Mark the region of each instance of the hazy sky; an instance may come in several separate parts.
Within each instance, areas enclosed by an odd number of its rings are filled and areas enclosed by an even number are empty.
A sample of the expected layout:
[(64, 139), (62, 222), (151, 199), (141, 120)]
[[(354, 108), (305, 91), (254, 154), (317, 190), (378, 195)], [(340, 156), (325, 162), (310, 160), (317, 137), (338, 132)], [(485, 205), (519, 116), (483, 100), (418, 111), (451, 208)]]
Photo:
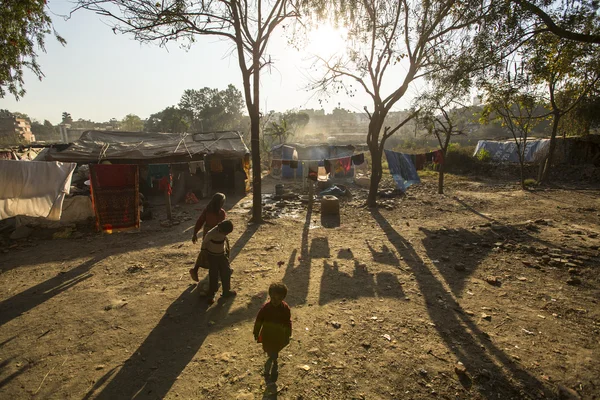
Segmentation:
[[(48, 0), (55, 28), (68, 42), (63, 48), (52, 36), (46, 39), (46, 53), (40, 53), (39, 62), (46, 77), (41, 82), (32, 74), (26, 71), (25, 78), (26, 95), (18, 102), (10, 94), (0, 101), (0, 108), (26, 113), (32, 118), (42, 121), (48, 118), (53, 124), (60, 123), (62, 111), (69, 112), (75, 120), (80, 118), (106, 122), (111, 118), (122, 119), (126, 114), (133, 113), (144, 118), (169, 106), (177, 104), (184, 90), (206, 87), (224, 89), (230, 82), (243, 92), (241, 75), (235, 56), (230, 56), (232, 48), (231, 42), (209, 37), (201, 37), (190, 51), (181, 50), (175, 42), (168, 50), (149, 44), (140, 44), (127, 35), (114, 34), (109, 26), (111, 20), (102, 20), (99, 16), (88, 11), (78, 11), (67, 21), (59, 16), (68, 14), (74, 4), (65, 0)], [(325, 54), (343, 46), (343, 42), (332, 28), (325, 27), (311, 36), (311, 42), (302, 53), (287, 45), (287, 39), (280, 31), (268, 48), (275, 66), (261, 77), (261, 109), (281, 111), (296, 108), (324, 108), (327, 113), (338, 105), (352, 111), (362, 112), (364, 106), (370, 104), (370, 99), (360, 91), (353, 99), (343, 95), (327, 99), (322, 97), (323, 105), (319, 105), (319, 95), (306, 90), (311, 52)], [(401, 110), (409, 105), (409, 95), (394, 107)]]

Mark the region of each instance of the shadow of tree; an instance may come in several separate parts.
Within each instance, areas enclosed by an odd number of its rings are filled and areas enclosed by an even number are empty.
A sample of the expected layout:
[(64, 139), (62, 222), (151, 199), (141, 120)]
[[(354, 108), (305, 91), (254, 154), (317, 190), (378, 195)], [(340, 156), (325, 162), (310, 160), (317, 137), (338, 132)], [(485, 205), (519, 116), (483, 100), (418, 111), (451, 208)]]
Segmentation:
[(426, 236), (422, 241), (428, 256), (455, 294), (461, 294), (468, 279), (477, 269), (481, 262), (489, 253), (493, 246), (493, 242), (499, 238), (490, 230), (486, 230), (481, 233), (471, 231), (464, 229), (441, 229), (432, 231), (424, 228), (419, 228)]
[(444, 287), (419, 256), (411, 244), (399, 234), (385, 218), (376, 210), (372, 210), (371, 214), (412, 271), (426, 304), (428, 314), (436, 330), (448, 349), (464, 364), (468, 372), (472, 374), (483, 368), (487, 369), (491, 374), (493, 380), (481, 379), (476, 381), (474, 386), (482, 397), (492, 399), (539, 397), (552, 398), (553, 394), (551, 390), (543, 385), (538, 379), (523, 369), (517, 364), (505, 353), (493, 344), (488, 335), (464, 313), (460, 305)]
[(336, 300), (345, 299), (357, 299), (361, 297), (387, 297), (404, 298), (405, 296), (401, 285), (396, 276), (390, 273), (382, 272), (373, 275), (369, 273), (366, 267), (355, 260), (352, 275), (340, 270), (339, 263), (335, 260), (331, 266), (325, 259), (323, 265), (323, 271), (320, 288), (319, 306)]

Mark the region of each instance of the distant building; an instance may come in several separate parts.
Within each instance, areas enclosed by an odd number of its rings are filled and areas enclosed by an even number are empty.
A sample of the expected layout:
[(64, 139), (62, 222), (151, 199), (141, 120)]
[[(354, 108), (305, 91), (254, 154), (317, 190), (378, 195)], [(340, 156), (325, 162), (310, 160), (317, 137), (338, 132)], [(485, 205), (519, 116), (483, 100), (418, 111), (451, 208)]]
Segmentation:
[(30, 143), (35, 141), (35, 137), (31, 130), (31, 126), (28, 120), (23, 118), (17, 118), (12, 113), (4, 112), (0, 114), (0, 138), (4, 138), (9, 140), (13, 139), (15, 142), (24, 141)]

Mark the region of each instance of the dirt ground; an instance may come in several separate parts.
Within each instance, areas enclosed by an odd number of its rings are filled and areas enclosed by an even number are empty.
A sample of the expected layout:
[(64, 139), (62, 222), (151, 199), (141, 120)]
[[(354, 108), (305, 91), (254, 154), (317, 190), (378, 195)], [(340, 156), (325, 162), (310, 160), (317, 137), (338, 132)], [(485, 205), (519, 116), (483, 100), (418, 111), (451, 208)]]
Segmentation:
[[(231, 237), (234, 274), (231, 281), (239, 296), (207, 306), (202, 293), (207, 281), (194, 285), (188, 275), (199, 247), (191, 243), (193, 222), (206, 202), (176, 208), (177, 225), (161, 227), (161, 208), (155, 208), (155, 220), (144, 222), (140, 232), (105, 235), (83, 231), (67, 239), (50, 239), (39, 231), (27, 240), (2, 242), (0, 261), (0, 398), (99, 399), (455, 399), (585, 398), (600, 399), (600, 250), (600, 188), (579, 186), (523, 192), (511, 183), (448, 178), (445, 195), (438, 195), (434, 177), (410, 188), (407, 197), (386, 200), (382, 207), (372, 210), (360, 206), (365, 193), (352, 187), (355, 197), (342, 203), (339, 222), (321, 217), (318, 201), (311, 207), (298, 201), (286, 203), (281, 217), (260, 225), (247, 224), (250, 198), (227, 200), (228, 213), (236, 228)], [(289, 288), (288, 302), (292, 308), (293, 340), (281, 354), (278, 384), (266, 386), (260, 373), (266, 357), (251, 336), (254, 319), (272, 281), (283, 281)]]

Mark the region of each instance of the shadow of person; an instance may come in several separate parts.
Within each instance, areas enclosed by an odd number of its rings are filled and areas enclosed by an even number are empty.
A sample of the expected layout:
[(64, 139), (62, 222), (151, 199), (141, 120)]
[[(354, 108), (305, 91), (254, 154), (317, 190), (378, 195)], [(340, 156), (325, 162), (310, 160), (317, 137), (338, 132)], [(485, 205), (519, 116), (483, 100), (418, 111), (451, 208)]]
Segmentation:
[(383, 244), (381, 251), (377, 251), (368, 241), (366, 241), (369, 249), (372, 255), (373, 260), (377, 262), (394, 266), (398, 267), (400, 264), (399, 260), (394, 253), (394, 252), (389, 249), (387, 245)]
[(325, 259), (323, 262), (323, 272), (320, 286), (319, 305), (323, 305), (339, 299), (357, 299), (361, 297), (375, 297), (375, 288), (374, 279), (367, 269), (355, 260), (352, 276), (351, 274), (341, 271), (337, 260), (330, 264)]
[[(282, 280), (289, 289), (289, 294), (285, 301), (291, 306), (299, 305), (305, 303), (308, 295), (312, 257), (308, 242), (312, 213), (313, 204), (309, 203), (303, 228), (300, 249), (300, 255), (298, 259), (298, 264), (296, 265), (298, 250), (294, 249), (291, 253), (287, 264), (284, 276)], [(329, 252), (328, 243), (327, 244), (327, 252)]]
[(542, 382), (522, 368), (492, 342), (489, 336), (463, 311), (461, 306), (427, 266), (410, 243), (396, 231), (384, 217), (376, 210), (372, 210), (371, 214), (401, 255), (414, 274), (432, 323), (447, 349), (453, 352), (457, 359), (463, 363), (468, 373), (472, 373), (486, 368), (494, 379), (487, 381), (477, 381), (475, 386), (481, 396), (489, 399), (508, 398), (520, 398), (535, 397), (552, 398), (553, 394), (549, 387), (544, 386)]
[[(252, 297), (251, 306), (241, 308), (232, 313), (228, 313), (235, 299), (221, 299), (209, 309), (206, 301), (195, 293), (196, 285), (190, 285), (168, 308), (157, 325), (117, 372), (113, 369), (108, 372), (86, 393), (85, 400), (94, 397), (98, 399), (138, 398), (164, 398), (177, 378), (197, 353), (209, 334), (242, 321), (251, 320), (255, 315), (255, 310), (266, 299), (266, 294)], [(258, 226), (251, 225), (232, 247), (232, 261), (257, 230)], [(227, 325), (218, 324), (227, 317)]]
[(278, 398), (278, 391), (277, 384), (275, 383), (269, 383), (264, 390), (262, 400), (277, 400)]

